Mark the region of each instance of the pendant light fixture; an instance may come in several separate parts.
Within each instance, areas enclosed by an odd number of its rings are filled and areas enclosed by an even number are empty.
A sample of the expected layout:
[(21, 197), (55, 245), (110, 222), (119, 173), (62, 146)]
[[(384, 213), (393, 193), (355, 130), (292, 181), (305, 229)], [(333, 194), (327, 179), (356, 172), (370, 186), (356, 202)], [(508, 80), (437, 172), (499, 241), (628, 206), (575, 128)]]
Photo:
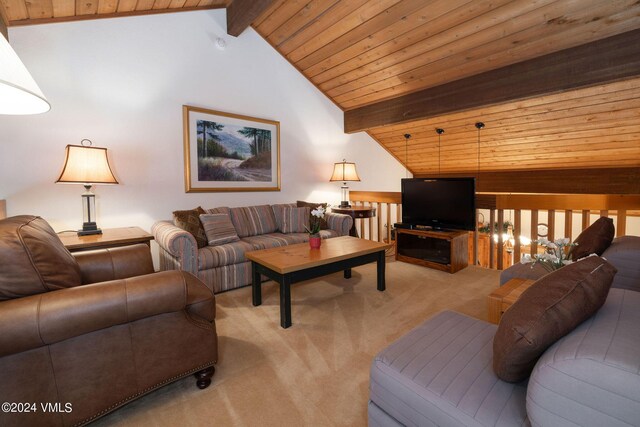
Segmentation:
[(445, 132), (444, 129), (440, 128), (436, 128), (435, 130), (438, 135), (438, 175), (442, 174), (441, 173), (441, 135)]
[(405, 177), (408, 178), (408, 142), (411, 137), (411, 134), (407, 133), (404, 134), (405, 142)]
[(476, 121), (475, 126), (477, 129), (477, 172), (476, 183), (476, 187), (477, 189), (480, 173), (480, 132), (485, 126), (486, 125), (482, 122), (477, 122)]

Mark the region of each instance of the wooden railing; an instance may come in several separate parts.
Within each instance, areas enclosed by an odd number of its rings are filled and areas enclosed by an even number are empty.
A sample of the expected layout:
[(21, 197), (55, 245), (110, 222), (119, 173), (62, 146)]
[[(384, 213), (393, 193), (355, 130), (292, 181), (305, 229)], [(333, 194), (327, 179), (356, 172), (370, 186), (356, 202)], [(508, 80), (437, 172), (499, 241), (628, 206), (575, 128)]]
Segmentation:
[(367, 219), (356, 219), (356, 228), (360, 237), (372, 240), (391, 242), (391, 235), (391, 231), (394, 223), (401, 222), (401, 192), (379, 192), (357, 191), (350, 191), (351, 204), (355, 206), (367, 206), (376, 208), (376, 217)]
[[(478, 218), (483, 217), (489, 228), (488, 236), (476, 231), (470, 234), (470, 264), (482, 265), (491, 268), (503, 269), (516, 262), (526, 253), (535, 254), (539, 249), (534, 241), (528, 245), (521, 244), (520, 236), (525, 236), (532, 240), (544, 237), (550, 240), (567, 236), (572, 240), (600, 216), (613, 217), (617, 236), (627, 234), (630, 217), (637, 215), (640, 208), (640, 195), (574, 195), (503, 194), (477, 193), (476, 202)], [(352, 204), (376, 207), (376, 217), (369, 220), (356, 220), (356, 228), (362, 238), (381, 241), (391, 241), (391, 230), (394, 222), (401, 222), (401, 192), (374, 192), (352, 191), (350, 195)], [(496, 224), (501, 225), (506, 221), (512, 222), (513, 244), (505, 246), (502, 225), (496, 230)], [(539, 227), (543, 222), (546, 227), (546, 236), (541, 236)], [(639, 230), (634, 230), (634, 234), (640, 234)], [(483, 252), (479, 253), (478, 248), (483, 248)]]

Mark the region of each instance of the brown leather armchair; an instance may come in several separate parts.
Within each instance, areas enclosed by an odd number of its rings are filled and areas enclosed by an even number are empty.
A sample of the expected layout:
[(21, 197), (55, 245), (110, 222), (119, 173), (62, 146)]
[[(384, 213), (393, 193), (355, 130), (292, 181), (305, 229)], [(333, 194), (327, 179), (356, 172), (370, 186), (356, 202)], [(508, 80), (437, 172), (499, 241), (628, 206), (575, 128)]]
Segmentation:
[(19, 216), (0, 220), (0, 401), (10, 403), (0, 414), (0, 426), (62, 426), (86, 424), (149, 392), (185, 376), (195, 373), (198, 387), (205, 388), (210, 384), (217, 358), (217, 337), (215, 327), (215, 301), (212, 292), (198, 279), (188, 273), (175, 271), (154, 273), (148, 246), (140, 245), (82, 253), (74, 256), (68, 252), (52, 229), (41, 217)]

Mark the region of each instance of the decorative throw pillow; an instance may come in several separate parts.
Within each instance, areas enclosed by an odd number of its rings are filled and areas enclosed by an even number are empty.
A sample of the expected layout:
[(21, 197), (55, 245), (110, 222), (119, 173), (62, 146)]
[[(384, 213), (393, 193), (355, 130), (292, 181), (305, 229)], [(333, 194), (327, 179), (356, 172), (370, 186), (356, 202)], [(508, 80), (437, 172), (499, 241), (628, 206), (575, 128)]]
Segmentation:
[(600, 255), (610, 246), (615, 234), (615, 229), (612, 218), (602, 217), (584, 230), (574, 241), (577, 245), (572, 248), (570, 255), (573, 261), (583, 258), (593, 253)]
[[(297, 201), (296, 205), (298, 206), (296, 207), (306, 207), (310, 208), (310, 212), (315, 209), (319, 206), (322, 206), (326, 211), (328, 204), (326, 203), (313, 203), (302, 201)], [(321, 218), (320, 221), (320, 228), (321, 230), (325, 230), (329, 229), (328, 223), (327, 222), (325, 218)], [(312, 218), (311, 213), (309, 213), (309, 219), (311, 222)]]
[(305, 226), (309, 227), (309, 207), (285, 207), (283, 210), (283, 218), (282, 233), (299, 233), (306, 232)]
[(207, 213), (200, 207), (190, 210), (173, 211), (173, 220), (175, 225), (193, 235), (199, 248), (205, 247), (207, 244), (207, 238), (203, 227), (200, 221), (199, 215)]
[(240, 240), (228, 214), (201, 214), (200, 219), (207, 237), (208, 244), (212, 246), (238, 241)]
[(600, 256), (592, 256), (568, 265), (541, 278), (522, 294), (518, 300), (504, 313), (494, 337), (493, 348), (493, 369), (498, 377), (507, 382), (518, 382), (527, 378), (530, 374), (537, 360), (548, 347), (572, 330), (598, 310), (605, 302), (610, 287), (617, 269)]

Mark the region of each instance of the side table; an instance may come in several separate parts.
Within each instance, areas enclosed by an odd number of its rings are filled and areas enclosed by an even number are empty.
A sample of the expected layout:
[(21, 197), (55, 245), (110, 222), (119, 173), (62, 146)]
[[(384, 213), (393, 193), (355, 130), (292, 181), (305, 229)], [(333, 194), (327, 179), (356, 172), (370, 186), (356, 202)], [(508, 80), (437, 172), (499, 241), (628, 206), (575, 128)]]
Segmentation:
[(498, 324), (503, 313), (519, 298), (521, 294), (533, 284), (536, 280), (523, 279), (519, 278), (515, 278), (508, 281), (490, 294), (487, 298), (488, 318), (489, 322)]
[(58, 234), (62, 242), (70, 252), (75, 252), (100, 249), (124, 246), (136, 244), (140, 243), (144, 243), (150, 246), (150, 241), (153, 240), (153, 236), (142, 229), (138, 227), (126, 227), (122, 228), (116, 228), (104, 229), (102, 234), (78, 236), (76, 232), (63, 232)]
[(353, 224), (350, 230), (349, 235), (355, 237), (359, 237), (357, 232), (356, 225), (356, 219), (362, 219), (375, 217), (376, 213), (376, 208), (372, 207), (362, 206), (354, 206), (347, 208), (331, 207), (331, 212), (336, 213), (350, 215), (353, 219)]

